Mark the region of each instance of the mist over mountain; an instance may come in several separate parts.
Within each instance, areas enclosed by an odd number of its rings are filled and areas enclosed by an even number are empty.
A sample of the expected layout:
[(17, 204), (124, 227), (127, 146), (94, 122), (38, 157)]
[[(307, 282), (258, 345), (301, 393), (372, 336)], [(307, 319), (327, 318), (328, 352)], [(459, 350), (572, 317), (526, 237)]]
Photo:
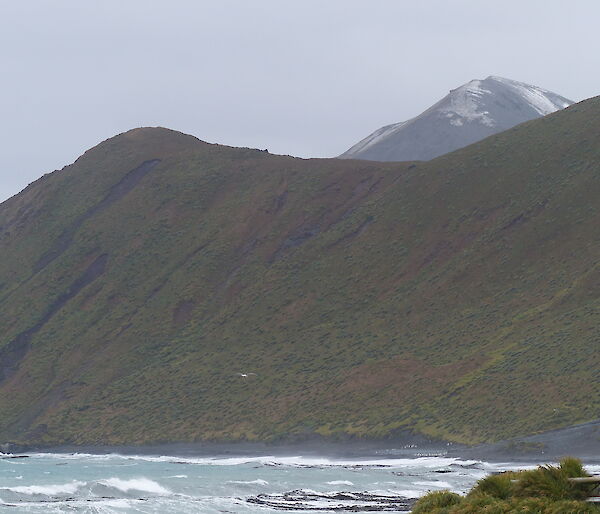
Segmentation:
[[(0, 206), (0, 442), (101, 444), (212, 440), (273, 440), (311, 437), (342, 438), (388, 438), (407, 431), (459, 442), (495, 441), (597, 419), (600, 408), (598, 329), (600, 322), (600, 101), (597, 97), (519, 126), (427, 163), (388, 163), (335, 159), (299, 159), (258, 150), (213, 145), (165, 128), (138, 128), (104, 141), (61, 170), (44, 176)], [(484, 112), (469, 107), (489, 95), (490, 81), (467, 86), (465, 111), (445, 111), (445, 122), (459, 131), (473, 123), (491, 129), (499, 122), (491, 103)], [(561, 104), (538, 99), (539, 114)]]
[(473, 80), (451, 91), (448, 95), (418, 116), (406, 121), (385, 126), (375, 131), (342, 154), (340, 158), (382, 161), (398, 161), (429, 160), (444, 154), (463, 147), (527, 121), (544, 116), (571, 105), (573, 102), (559, 95), (541, 88), (501, 77), (490, 76), (483, 80)]

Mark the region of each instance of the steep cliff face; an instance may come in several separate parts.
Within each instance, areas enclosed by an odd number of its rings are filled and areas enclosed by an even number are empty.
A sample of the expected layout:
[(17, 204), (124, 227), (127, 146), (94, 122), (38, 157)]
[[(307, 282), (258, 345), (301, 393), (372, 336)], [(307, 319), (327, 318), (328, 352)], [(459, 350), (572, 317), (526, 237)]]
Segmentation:
[(254, 150), (210, 145), (174, 131), (156, 128), (133, 130), (101, 143), (64, 169), (42, 178), (0, 206), (0, 439), (24, 442), (127, 443), (213, 439), (268, 439), (308, 435), (386, 437), (405, 429), (469, 443), (525, 434), (597, 418), (600, 398), (598, 342), (599, 297), (600, 100), (596, 98), (518, 127), (428, 163), (409, 164), (320, 159), (302, 160)]
[(380, 128), (342, 154), (340, 158), (373, 160), (378, 161), (399, 161), (428, 160), (466, 146), (530, 120), (547, 115), (571, 105), (573, 102), (561, 96), (538, 87), (499, 77), (491, 76), (483, 80), (473, 80), (451, 91), (447, 96), (418, 116), (412, 119)]

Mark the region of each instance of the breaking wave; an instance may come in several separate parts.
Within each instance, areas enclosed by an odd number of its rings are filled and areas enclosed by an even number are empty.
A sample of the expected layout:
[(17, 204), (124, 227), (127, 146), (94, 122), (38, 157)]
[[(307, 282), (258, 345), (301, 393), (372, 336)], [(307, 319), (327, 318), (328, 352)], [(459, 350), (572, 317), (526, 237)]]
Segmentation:
[[(104, 454), (50, 454), (38, 453), (25, 458), (0, 458), (0, 511), (26, 512), (30, 514), (86, 513), (119, 514), (176, 512), (182, 514), (230, 512), (238, 514), (252, 514), (281, 511), (346, 512), (408, 512), (418, 497), (430, 490), (448, 489), (461, 493), (467, 492), (477, 480), (487, 474), (512, 468), (521, 469), (528, 465), (514, 463), (498, 464), (440, 456), (422, 456), (415, 458), (384, 457), (380, 454), (365, 458), (260, 455), (256, 456), (175, 456)], [(589, 470), (599, 469), (598, 465), (592, 465)]]
[(114, 453), (104, 454), (73, 453), (69, 454), (57, 453), (33, 453), (30, 457), (82, 460), (90, 459), (95, 461), (112, 460), (124, 460), (186, 464), (225, 466), (237, 466), (245, 464), (253, 464), (269, 466), (310, 467), (353, 467), (422, 468), (433, 468), (453, 465), (463, 467), (480, 465), (481, 461), (471, 460), (463, 460), (458, 458), (430, 456), (411, 458), (341, 459), (322, 457), (290, 456), (280, 456), (270, 455), (246, 457), (186, 457), (159, 455), (130, 455)]
[(233, 480), (227, 481), (227, 483), (232, 484), (253, 485), (260, 485), (264, 486), (269, 485), (269, 482), (265, 480), (261, 479), (256, 479), (254, 480), (246, 480), (248, 481), (240, 480)]
[(73, 494), (81, 487), (86, 485), (87, 482), (75, 481), (63, 484), (49, 485), (35, 485), (27, 486), (5, 487), (6, 490), (18, 493), (30, 495), (38, 495), (55, 496), (63, 494)]
[(99, 481), (98, 483), (114, 488), (126, 493), (130, 491), (136, 491), (155, 494), (164, 495), (173, 494), (170, 490), (162, 486), (156, 482), (147, 478), (137, 478), (126, 480), (114, 477), (108, 479)]

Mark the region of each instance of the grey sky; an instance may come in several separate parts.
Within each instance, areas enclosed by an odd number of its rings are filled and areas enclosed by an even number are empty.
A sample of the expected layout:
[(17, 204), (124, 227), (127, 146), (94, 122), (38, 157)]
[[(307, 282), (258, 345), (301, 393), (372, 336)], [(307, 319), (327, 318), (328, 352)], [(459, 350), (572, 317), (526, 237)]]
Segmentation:
[(498, 75), (538, 85), (577, 101), (600, 93), (600, 44), (598, 32), (599, 0), (393, 0), (161, 0), (0, 0), (0, 138), (3, 158), (0, 167), (0, 200), (10, 196), (43, 174), (70, 163), (86, 149), (115, 134), (134, 127), (160, 125), (190, 133), (206, 141), (238, 146), (268, 148), (271, 152), (304, 156), (335, 156), (380, 126), (412, 117), (469, 79)]

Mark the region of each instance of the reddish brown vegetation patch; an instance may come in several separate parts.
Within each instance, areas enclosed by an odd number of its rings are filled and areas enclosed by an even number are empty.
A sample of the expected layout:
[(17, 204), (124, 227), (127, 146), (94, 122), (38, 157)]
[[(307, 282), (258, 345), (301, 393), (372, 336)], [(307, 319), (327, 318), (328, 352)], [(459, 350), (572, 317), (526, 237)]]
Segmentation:
[(456, 381), (460, 377), (476, 369), (486, 360), (485, 356), (477, 356), (446, 364), (435, 366), (427, 361), (409, 357), (396, 356), (390, 359), (380, 360), (359, 365), (347, 371), (337, 389), (337, 394), (342, 395), (382, 390), (419, 397), (423, 395), (440, 394), (444, 391), (446, 385)]
[(190, 300), (185, 300), (179, 302), (173, 311), (173, 323), (178, 327), (182, 326), (191, 320), (195, 302)]
[(290, 322), (300, 320), (315, 302), (316, 295), (313, 293), (301, 297), (289, 303), (281, 308), (275, 320), (277, 324), (284, 325)]

